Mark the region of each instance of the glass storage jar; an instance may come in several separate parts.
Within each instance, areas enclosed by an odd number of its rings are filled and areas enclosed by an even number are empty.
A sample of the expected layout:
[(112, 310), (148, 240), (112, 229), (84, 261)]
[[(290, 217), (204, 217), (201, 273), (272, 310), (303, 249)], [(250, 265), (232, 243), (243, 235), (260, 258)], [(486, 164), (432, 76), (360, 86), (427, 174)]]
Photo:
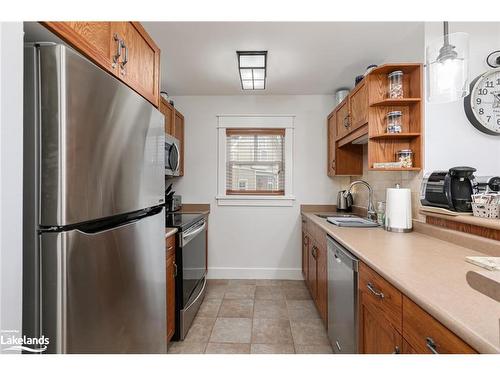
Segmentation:
[(413, 151), (410, 149), (404, 149), (396, 152), (397, 160), (398, 161), (402, 163), (401, 167), (404, 168), (412, 168), (413, 166)]
[(388, 76), (389, 84), (389, 98), (394, 99), (403, 98), (403, 72), (399, 70), (395, 71), (391, 72)]
[(387, 133), (401, 133), (402, 131), (402, 112), (400, 111), (392, 111), (388, 113), (387, 114)]

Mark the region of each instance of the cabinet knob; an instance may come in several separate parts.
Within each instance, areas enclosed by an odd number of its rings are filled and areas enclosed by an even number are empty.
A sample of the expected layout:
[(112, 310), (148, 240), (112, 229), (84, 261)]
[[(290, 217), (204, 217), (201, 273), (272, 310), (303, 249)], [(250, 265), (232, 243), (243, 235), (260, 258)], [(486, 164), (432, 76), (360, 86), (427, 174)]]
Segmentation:
[(399, 346), (395, 346), (394, 351), (393, 350), (392, 354), (400, 354), (400, 350)]

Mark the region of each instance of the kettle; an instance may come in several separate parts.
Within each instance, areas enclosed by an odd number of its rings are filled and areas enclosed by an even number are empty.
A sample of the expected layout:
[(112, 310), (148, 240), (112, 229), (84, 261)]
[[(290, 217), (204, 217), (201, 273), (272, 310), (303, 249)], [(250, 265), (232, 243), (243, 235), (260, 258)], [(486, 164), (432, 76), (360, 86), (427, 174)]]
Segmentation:
[(352, 211), (353, 199), (351, 193), (346, 194), (346, 190), (342, 190), (338, 192), (337, 201), (337, 211), (341, 211), (348, 212)]

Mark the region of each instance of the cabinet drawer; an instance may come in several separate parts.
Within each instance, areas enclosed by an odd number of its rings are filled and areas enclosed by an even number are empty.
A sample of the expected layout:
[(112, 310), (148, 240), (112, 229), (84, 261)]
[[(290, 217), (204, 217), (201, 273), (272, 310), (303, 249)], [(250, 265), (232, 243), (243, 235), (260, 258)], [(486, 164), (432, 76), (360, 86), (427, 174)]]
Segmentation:
[(426, 353), (429, 354), (433, 353), (438, 354), (464, 354), (477, 353), (472, 348), (408, 298), (404, 295), (403, 300), (403, 336), (408, 343), (417, 353), (422, 354)]
[(360, 262), (359, 267), (359, 283), (358, 288), (361, 295), (370, 305), (379, 310), (397, 331), (402, 332), (402, 293), (374, 271), (363, 263)]

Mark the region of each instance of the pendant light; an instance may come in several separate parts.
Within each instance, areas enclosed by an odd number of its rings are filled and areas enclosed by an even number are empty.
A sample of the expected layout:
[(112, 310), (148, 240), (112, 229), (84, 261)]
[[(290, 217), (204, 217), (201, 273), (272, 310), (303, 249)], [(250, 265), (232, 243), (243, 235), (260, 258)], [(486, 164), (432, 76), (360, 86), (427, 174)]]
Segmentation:
[(468, 72), (469, 48), (469, 34), (461, 32), (449, 34), (448, 22), (443, 22), (443, 39), (440, 38), (427, 46), (426, 51), (427, 98), (428, 102), (443, 103), (456, 101), (460, 100), (469, 94), (469, 76)]

